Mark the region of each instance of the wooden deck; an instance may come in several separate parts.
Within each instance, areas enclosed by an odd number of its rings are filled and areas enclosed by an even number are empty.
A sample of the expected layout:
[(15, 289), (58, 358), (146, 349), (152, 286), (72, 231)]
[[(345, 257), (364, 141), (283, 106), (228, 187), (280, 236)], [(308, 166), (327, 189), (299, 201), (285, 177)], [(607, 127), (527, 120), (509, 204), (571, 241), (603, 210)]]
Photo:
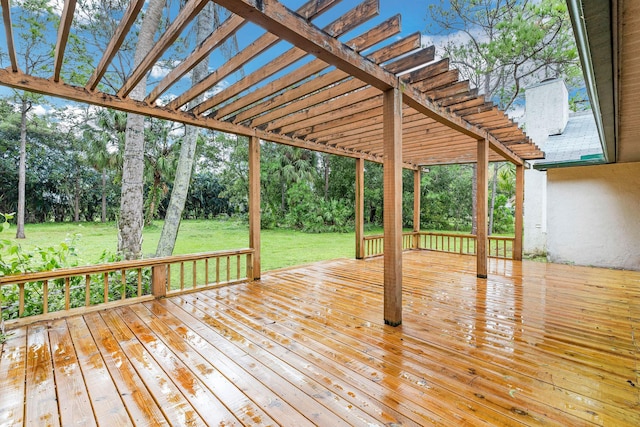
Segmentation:
[(640, 273), (493, 259), (488, 280), (475, 279), (475, 258), (442, 253), (413, 251), (404, 254), (404, 323), (398, 328), (382, 325), (382, 260), (338, 260), (264, 274), (262, 282), (232, 286), (16, 328), (2, 348), (0, 363), (0, 425), (245, 425), (331, 426), (408, 425), (578, 425), (640, 426), (640, 400), (638, 330), (640, 323)]

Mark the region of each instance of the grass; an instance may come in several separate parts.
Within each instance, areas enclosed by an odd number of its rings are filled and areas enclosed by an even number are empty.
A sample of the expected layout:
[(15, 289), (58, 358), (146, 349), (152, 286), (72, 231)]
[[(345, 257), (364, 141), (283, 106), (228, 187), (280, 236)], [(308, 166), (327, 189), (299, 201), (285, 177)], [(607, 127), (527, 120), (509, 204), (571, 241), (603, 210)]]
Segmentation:
[[(355, 233), (332, 233), (310, 234), (288, 229), (261, 230), (262, 267), (263, 271), (339, 258), (353, 258), (355, 251)], [(14, 240), (14, 227), (0, 237), (18, 242), (24, 249), (57, 245), (76, 234), (80, 235), (76, 245), (81, 264), (89, 264), (96, 263), (104, 251), (115, 252), (117, 248), (117, 229), (115, 223), (90, 223), (59, 223), (27, 224), (25, 228), (26, 240)], [(176, 243), (174, 255), (244, 248), (248, 247), (248, 225), (236, 219), (217, 220), (186, 220), (182, 222)], [(162, 221), (156, 221), (153, 225), (146, 227), (143, 232), (143, 252), (146, 257), (153, 256), (162, 230)], [(382, 234), (382, 228), (370, 228), (366, 234)]]
[[(330, 259), (354, 257), (355, 249), (355, 233), (333, 233), (309, 234), (287, 229), (274, 229), (261, 231), (262, 267), (263, 271)], [(96, 263), (103, 251), (115, 252), (117, 247), (117, 232), (116, 223), (60, 223), (26, 224), (25, 229), (26, 239), (17, 241), (14, 237), (14, 227), (1, 237), (17, 242), (25, 249), (57, 245), (76, 234), (80, 235), (76, 248), (82, 264)], [(248, 225), (230, 218), (229, 220), (186, 220), (182, 222), (176, 243), (174, 254), (182, 254), (235, 249), (248, 247)], [(145, 257), (153, 255), (163, 226), (160, 220), (143, 230), (143, 252)]]

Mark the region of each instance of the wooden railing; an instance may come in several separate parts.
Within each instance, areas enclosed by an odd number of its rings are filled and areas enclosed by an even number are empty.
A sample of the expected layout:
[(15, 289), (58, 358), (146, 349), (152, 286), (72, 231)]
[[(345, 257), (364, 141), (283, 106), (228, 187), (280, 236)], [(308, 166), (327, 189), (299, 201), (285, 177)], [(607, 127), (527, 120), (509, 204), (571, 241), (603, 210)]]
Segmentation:
[(363, 237), (364, 257), (365, 258), (382, 255), (384, 251), (384, 235), (371, 235)]
[[(381, 255), (384, 253), (384, 235), (371, 235), (363, 237), (364, 256), (366, 258)], [(414, 237), (415, 233), (411, 232), (403, 232), (403, 250), (413, 249), (415, 245), (414, 242)]]
[(418, 245), (417, 249), (424, 249), (445, 252), (471, 255), (475, 255), (475, 250), (476, 236), (459, 234), (447, 233), (419, 232)]
[[(437, 232), (405, 232), (403, 235), (403, 249), (421, 249), (470, 255), (476, 255), (476, 236), (469, 234), (439, 233)], [(513, 249), (514, 237), (506, 237), (488, 236), (488, 256), (494, 258), (513, 259)], [(372, 235), (363, 237), (364, 258), (382, 255), (384, 252), (384, 235)]]
[(253, 275), (251, 269), (254, 249), (234, 250), (163, 257), (70, 268), (8, 276), (0, 276), (0, 318), (10, 324), (20, 324), (23, 318), (29, 317), (28, 322), (54, 318), (163, 297), (251, 279)]

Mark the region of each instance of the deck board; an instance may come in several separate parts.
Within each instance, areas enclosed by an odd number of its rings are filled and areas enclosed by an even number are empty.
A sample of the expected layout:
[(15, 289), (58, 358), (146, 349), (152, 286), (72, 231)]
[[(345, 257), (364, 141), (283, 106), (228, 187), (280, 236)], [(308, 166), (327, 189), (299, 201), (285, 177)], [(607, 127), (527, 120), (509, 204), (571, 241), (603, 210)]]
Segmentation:
[(474, 257), (422, 251), (404, 253), (403, 325), (395, 328), (383, 324), (382, 259), (329, 261), (267, 273), (259, 282), (245, 283), (21, 327), (11, 331), (0, 356), (0, 425), (277, 425), (298, 426), (379, 425), (567, 425), (640, 426), (640, 370), (638, 337), (640, 320), (640, 273), (509, 260), (490, 260), (488, 280), (476, 278)]
[(26, 346), (27, 334), (26, 327), (22, 327), (11, 332), (11, 337), (2, 347), (2, 351), (0, 359), (0, 425), (13, 425), (22, 426), (24, 417), (25, 378), (26, 374)]
[(51, 348), (56, 391), (58, 395), (67, 396), (73, 396), (73, 399), (59, 399), (58, 404), (61, 424), (65, 426), (96, 426), (96, 419), (81, 370), (79, 366), (77, 354), (72, 342), (69, 330), (64, 320), (58, 320), (51, 323), (49, 330), (49, 336)]

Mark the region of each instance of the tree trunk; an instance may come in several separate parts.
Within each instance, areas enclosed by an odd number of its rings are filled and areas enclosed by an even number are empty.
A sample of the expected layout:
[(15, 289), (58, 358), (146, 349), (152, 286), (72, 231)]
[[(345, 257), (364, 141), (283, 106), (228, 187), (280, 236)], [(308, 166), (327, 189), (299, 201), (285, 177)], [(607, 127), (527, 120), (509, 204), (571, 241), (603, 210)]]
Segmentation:
[(492, 184), (491, 182), (492, 188), (491, 197), (489, 211), (489, 220), (488, 235), (492, 235), (493, 231), (494, 218), (495, 202), (496, 198), (497, 184), (498, 170), (499, 166), (498, 163), (493, 163), (493, 171)]
[[(185, 129), (185, 135), (182, 142), (172, 191), (163, 227), (156, 251), (156, 256), (170, 256), (173, 252), (190, 183), (194, 164), (199, 128), (187, 125)], [(196, 44), (200, 45), (208, 36), (214, 28), (214, 5), (210, 3), (198, 14)], [(206, 76), (208, 69), (208, 60), (203, 60), (192, 70), (192, 81), (194, 85), (200, 81)], [(189, 108), (201, 103), (203, 99), (203, 94), (190, 103)]]
[[(125, 145), (123, 159), (122, 182), (118, 242), (118, 251), (127, 259), (141, 258), (142, 243), (143, 211), (144, 134), (144, 116), (133, 114), (128, 114), (125, 136)], [(160, 23), (164, 6), (164, 0), (151, 0), (144, 16), (140, 29), (134, 60), (135, 66), (139, 65), (154, 44), (154, 37)], [(140, 82), (130, 94), (130, 98), (136, 100), (144, 99), (146, 92), (146, 76)]]
[(477, 170), (478, 172), (477, 164), (473, 162), (472, 167), (472, 224), (471, 235), (477, 235)]
[(324, 174), (324, 197), (325, 201), (328, 201), (329, 180), (330, 174), (330, 161), (329, 154), (323, 154), (322, 156), (323, 160)]
[(286, 185), (285, 181), (283, 177), (281, 177), (281, 209), (283, 216), (285, 215), (286, 211)]
[(27, 128), (27, 114), (31, 107), (30, 101), (23, 97), (21, 105), (20, 145), (19, 158), (19, 169), (18, 192), (17, 223), (16, 238), (22, 239), (26, 238), (24, 229), (25, 221), (26, 180), (26, 150)]
[(77, 175), (75, 179), (74, 194), (74, 222), (79, 222), (80, 218), (80, 180), (78, 176)]
[(107, 177), (106, 170), (104, 167), (102, 170), (102, 196), (101, 217), (101, 222), (104, 223), (106, 222), (106, 210), (107, 206), (106, 201), (106, 189)]

